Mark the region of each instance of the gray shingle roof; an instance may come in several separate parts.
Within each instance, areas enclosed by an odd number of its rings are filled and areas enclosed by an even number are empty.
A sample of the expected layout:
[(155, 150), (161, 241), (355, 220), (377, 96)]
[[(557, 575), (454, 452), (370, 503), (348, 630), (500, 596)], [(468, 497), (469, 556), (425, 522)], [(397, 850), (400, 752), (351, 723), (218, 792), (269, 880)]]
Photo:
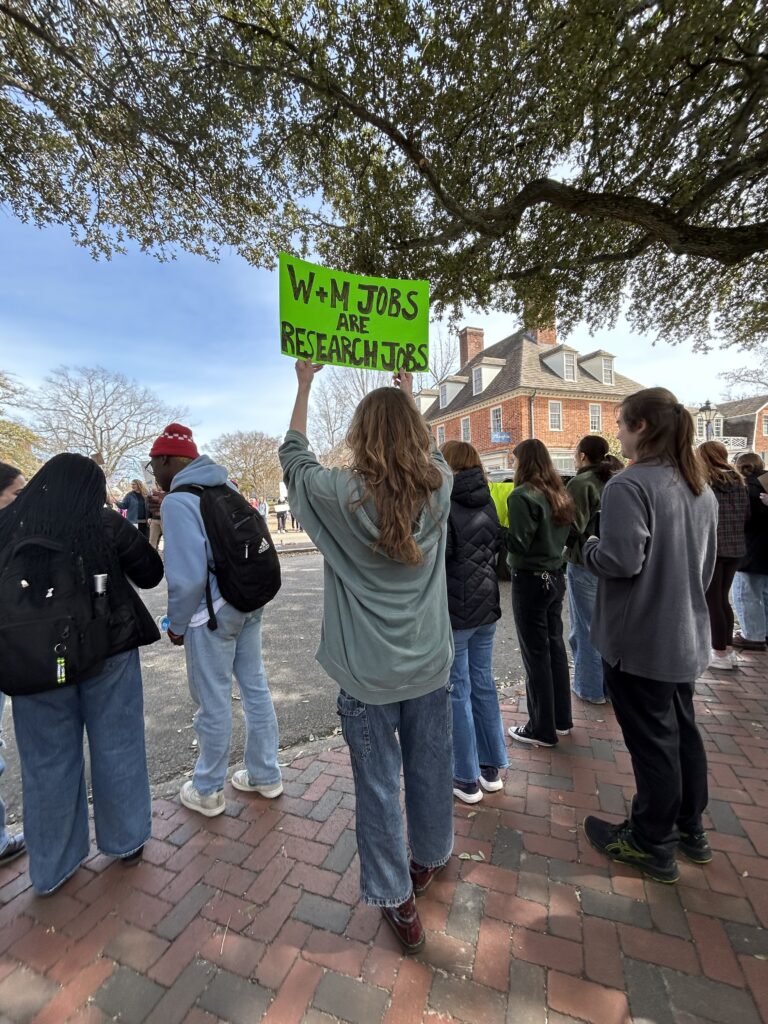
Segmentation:
[(729, 402), (717, 403), (717, 410), (722, 413), (724, 418), (733, 419), (737, 419), (741, 417), (752, 416), (763, 406), (768, 404), (768, 395), (764, 394), (747, 398)]
[(521, 330), (495, 344), (485, 348), (459, 370), (461, 376), (467, 376), (471, 382), (471, 369), (480, 363), (484, 356), (504, 358), (505, 365), (490, 384), (479, 395), (473, 395), (471, 383), (467, 384), (444, 409), (440, 409), (439, 400), (434, 402), (424, 414), (428, 422), (440, 419), (520, 389), (534, 389), (548, 393), (568, 395), (577, 393), (598, 396), (602, 399), (615, 396), (616, 400), (643, 388), (640, 383), (614, 372), (614, 385), (606, 385), (582, 369), (577, 359), (577, 380), (566, 381), (544, 363), (540, 357), (552, 351), (552, 347), (538, 346), (525, 331)]

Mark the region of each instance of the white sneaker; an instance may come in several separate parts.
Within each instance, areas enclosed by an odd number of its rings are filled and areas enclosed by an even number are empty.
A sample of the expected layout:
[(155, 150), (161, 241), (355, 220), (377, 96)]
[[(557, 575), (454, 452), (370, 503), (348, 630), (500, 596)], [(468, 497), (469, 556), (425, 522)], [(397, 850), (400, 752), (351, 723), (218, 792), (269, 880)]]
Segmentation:
[(723, 656), (718, 655), (714, 649), (711, 649), (709, 668), (716, 670), (732, 670), (736, 667), (736, 663), (730, 654), (722, 655)]
[(279, 796), (283, 793), (283, 786), (281, 781), (277, 783), (269, 785), (254, 785), (250, 781), (247, 769), (241, 769), (233, 773), (231, 780), (232, 786), (236, 789), (245, 792), (256, 793), (268, 799), (273, 799)]
[(556, 734), (562, 736), (567, 736), (571, 734), (571, 729), (569, 728), (570, 729), (559, 730), (561, 729), (556, 729)]
[(191, 781), (187, 781), (180, 789), (180, 800), (184, 806), (205, 816), (211, 817), (219, 815), (225, 811), (226, 805), (223, 790), (218, 791), (209, 795), (203, 795), (196, 789)]

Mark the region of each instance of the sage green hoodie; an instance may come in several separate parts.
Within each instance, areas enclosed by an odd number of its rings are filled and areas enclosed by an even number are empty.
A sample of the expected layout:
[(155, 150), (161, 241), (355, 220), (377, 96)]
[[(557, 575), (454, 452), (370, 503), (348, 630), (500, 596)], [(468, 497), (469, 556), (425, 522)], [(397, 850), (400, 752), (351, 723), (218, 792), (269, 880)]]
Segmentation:
[(319, 464), (302, 433), (289, 429), (279, 451), (290, 507), (325, 559), (323, 623), (316, 660), (347, 693), (368, 704), (381, 705), (412, 699), (432, 692), (447, 682), (454, 654), (447, 599), (445, 551), (453, 475), (441, 454), (433, 448), (432, 459), (444, 478), (441, 485), (414, 524), (414, 537), (423, 555), (423, 562), (415, 567), (401, 563), (374, 549), (379, 536), (375, 504), (369, 500), (359, 506), (363, 485), (360, 476), (347, 469), (326, 469)]

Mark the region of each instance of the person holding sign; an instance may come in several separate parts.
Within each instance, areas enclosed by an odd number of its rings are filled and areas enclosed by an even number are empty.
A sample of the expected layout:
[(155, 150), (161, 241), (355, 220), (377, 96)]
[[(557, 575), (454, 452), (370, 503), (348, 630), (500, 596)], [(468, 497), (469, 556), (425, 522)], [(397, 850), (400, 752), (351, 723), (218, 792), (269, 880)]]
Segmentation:
[[(349, 432), (350, 469), (322, 468), (308, 446), (306, 426), (308, 402), (314, 375), (321, 367), (308, 361), (297, 361), (298, 392), (289, 430), (279, 452), (291, 507), (325, 559), (323, 628), (316, 659), (340, 687), (337, 707), (352, 763), (356, 800), (356, 827), (363, 901), (379, 907), (407, 953), (416, 951), (425, 943), (414, 897), (423, 893), (449, 858), (453, 847), (452, 764), (452, 716), (448, 683), (454, 652), (446, 594), (445, 551), (453, 474), (437, 450), (412, 398), (412, 375), (401, 370), (394, 386), (371, 391), (357, 406)], [(400, 809), (400, 769), (404, 775), (409, 860)]]

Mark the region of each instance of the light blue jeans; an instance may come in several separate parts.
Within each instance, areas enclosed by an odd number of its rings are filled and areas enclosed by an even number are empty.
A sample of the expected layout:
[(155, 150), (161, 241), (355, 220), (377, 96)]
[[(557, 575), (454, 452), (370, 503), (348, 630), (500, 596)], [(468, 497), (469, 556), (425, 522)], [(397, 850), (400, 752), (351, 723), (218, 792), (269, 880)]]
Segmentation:
[(189, 691), (198, 708), (194, 721), (200, 752), (193, 772), (193, 784), (202, 795), (209, 795), (223, 789), (228, 768), (232, 725), (232, 677), (237, 678), (246, 725), (244, 760), (252, 785), (274, 785), (282, 779), (277, 761), (278, 726), (262, 658), (261, 632), (263, 609), (244, 613), (226, 603), (216, 614), (218, 629), (211, 631), (204, 625), (188, 629), (184, 635)]
[(151, 803), (145, 749), (142, 683), (138, 649), (108, 658), (101, 672), (86, 682), (39, 694), (13, 697), (12, 708), (22, 776), (24, 831), (28, 849), (30, 878), (39, 893), (52, 892), (76, 871), (89, 852), (88, 805), (84, 767), (83, 730), (87, 732), (90, 756), (92, 793), (97, 846), (102, 853), (117, 857), (129, 855), (146, 843), (151, 833)]
[(601, 655), (592, 645), (589, 638), (592, 619), (596, 600), (598, 579), (583, 566), (569, 563), (567, 567), (567, 575), (569, 606), (571, 627), (569, 637), (569, 641), (573, 656), (574, 668), (571, 686), (573, 691), (578, 697), (588, 700), (602, 700), (606, 697), (603, 681), (603, 669)]
[(742, 635), (748, 640), (764, 641), (768, 635), (768, 575), (743, 572), (736, 572), (731, 593), (732, 602), (738, 618)]
[(349, 747), (355, 785), (357, 842), (361, 869), (361, 897), (366, 904), (388, 907), (400, 906), (413, 892), (400, 806), (400, 771), (403, 767), (408, 843), (413, 861), (424, 867), (437, 867), (448, 861), (453, 845), (452, 726), (449, 687), (443, 686), (425, 696), (385, 705), (365, 704), (341, 690), (337, 704), (343, 735)]
[(466, 783), (476, 783), (479, 777), (481, 765), (505, 769), (508, 765), (502, 718), (492, 670), (493, 645), (496, 627), (494, 623), (463, 630), (453, 630), (455, 655), (450, 674), (453, 729), (453, 778)]

